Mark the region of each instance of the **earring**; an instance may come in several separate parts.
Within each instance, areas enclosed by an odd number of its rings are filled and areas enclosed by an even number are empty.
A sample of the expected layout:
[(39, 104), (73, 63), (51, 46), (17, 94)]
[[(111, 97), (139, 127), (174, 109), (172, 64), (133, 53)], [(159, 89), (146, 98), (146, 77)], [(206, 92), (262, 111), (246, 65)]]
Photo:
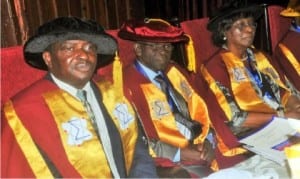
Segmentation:
[(223, 40), (226, 41), (227, 39), (226, 35), (225, 37), (224, 35)]

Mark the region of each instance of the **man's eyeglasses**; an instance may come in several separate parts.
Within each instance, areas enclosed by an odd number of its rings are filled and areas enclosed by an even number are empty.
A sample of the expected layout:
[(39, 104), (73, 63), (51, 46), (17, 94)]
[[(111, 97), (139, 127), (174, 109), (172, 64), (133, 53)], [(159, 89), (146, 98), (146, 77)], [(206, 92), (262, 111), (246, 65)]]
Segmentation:
[(139, 44), (141, 44), (145, 46), (147, 46), (151, 48), (151, 50), (155, 51), (159, 50), (163, 50), (162, 49), (166, 51), (172, 51), (174, 47), (173, 46), (171, 43), (151, 43), (139, 42)]
[(247, 22), (240, 22), (242, 23), (237, 23), (232, 26), (234, 28), (239, 29), (237, 30), (242, 31), (247, 27), (249, 27), (255, 30), (257, 26), (257, 23), (256, 22), (252, 22), (248, 23), (249, 22), (245, 23)]

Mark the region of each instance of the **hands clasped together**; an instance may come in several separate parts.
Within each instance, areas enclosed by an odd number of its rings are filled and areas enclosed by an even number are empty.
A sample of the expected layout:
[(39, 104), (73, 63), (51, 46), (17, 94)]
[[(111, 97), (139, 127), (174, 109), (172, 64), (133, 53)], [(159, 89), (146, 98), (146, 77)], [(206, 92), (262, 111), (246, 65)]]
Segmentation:
[(214, 152), (214, 150), (211, 143), (209, 141), (205, 140), (203, 143), (199, 144), (192, 144), (185, 148), (181, 149), (181, 161), (183, 162), (202, 163), (206, 163), (209, 165), (215, 157)]

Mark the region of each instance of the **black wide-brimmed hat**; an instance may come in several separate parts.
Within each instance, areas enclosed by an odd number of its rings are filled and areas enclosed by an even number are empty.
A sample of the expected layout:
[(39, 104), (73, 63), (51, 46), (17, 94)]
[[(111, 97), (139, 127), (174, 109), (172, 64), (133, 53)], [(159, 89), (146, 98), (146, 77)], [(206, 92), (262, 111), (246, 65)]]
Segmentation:
[(67, 40), (83, 40), (91, 42), (97, 46), (97, 68), (105, 65), (113, 61), (114, 54), (117, 49), (117, 43), (115, 39), (110, 35), (105, 32), (103, 27), (99, 24), (94, 21), (90, 20), (85, 20), (75, 17), (59, 17), (39, 27), (35, 35), (30, 38), (25, 44), (23, 50), (25, 59), (27, 63), (33, 67), (44, 70), (47, 70), (47, 67), (42, 58), (42, 54), (48, 46), (52, 44), (57, 42), (61, 42)]
[(165, 21), (161, 19), (152, 19), (146, 18), (142, 20), (129, 20), (123, 23), (118, 34), (119, 37), (126, 40), (136, 41), (140, 41), (156, 43), (166, 43), (185, 42), (189, 40), (189, 38), (187, 37), (182, 29), (172, 25), (166, 21)]
[(221, 8), (211, 17), (207, 27), (208, 30), (212, 31), (218, 28), (218, 24), (223, 20), (233, 16), (236, 14), (243, 13), (251, 13), (254, 19), (257, 20), (262, 15), (263, 11), (263, 7), (264, 6), (255, 4), (250, 5), (243, 3), (240, 2), (242, 1), (233, 1), (233, 2), (226, 5), (225, 5)]

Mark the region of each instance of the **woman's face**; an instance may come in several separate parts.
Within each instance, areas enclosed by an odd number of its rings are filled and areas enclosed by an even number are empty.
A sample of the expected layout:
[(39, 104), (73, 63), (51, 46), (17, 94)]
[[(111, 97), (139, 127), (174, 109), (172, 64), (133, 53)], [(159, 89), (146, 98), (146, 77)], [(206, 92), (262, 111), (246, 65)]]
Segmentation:
[(256, 23), (252, 17), (247, 17), (249, 18), (241, 18), (235, 21), (232, 25), (225, 33), (225, 35), (227, 39), (227, 45), (228, 47), (243, 48), (247, 48), (252, 45), (254, 39), (256, 28)]

